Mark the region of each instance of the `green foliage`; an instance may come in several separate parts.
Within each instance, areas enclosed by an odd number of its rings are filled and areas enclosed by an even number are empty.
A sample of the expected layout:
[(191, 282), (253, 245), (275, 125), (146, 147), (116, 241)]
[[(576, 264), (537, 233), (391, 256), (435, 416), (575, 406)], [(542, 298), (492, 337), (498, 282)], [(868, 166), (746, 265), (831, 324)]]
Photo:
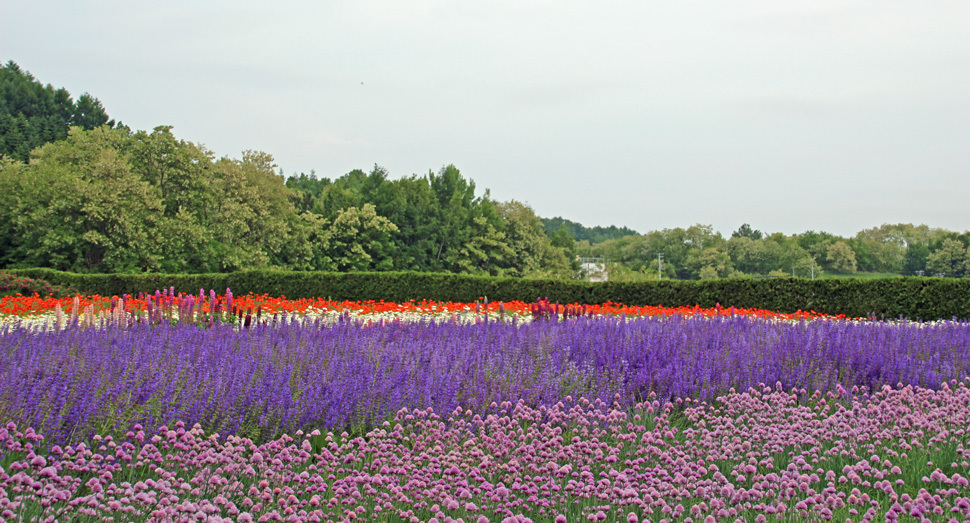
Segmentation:
[(487, 195), (477, 195), (475, 185), (452, 164), (426, 176), (389, 180), (386, 171), (376, 165), (369, 174), (357, 169), (332, 182), (302, 175), (285, 182), (268, 154), (246, 150), (241, 160), (215, 157), (203, 147), (175, 138), (169, 126), (160, 126), (149, 132), (103, 127), (88, 131), (74, 127), (64, 140), (35, 149), (30, 165), (10, 159), (0, 160), (0, 267), (43, 267), (78, 272), (136, 273), (141, 272), (190, 273), (238, 271), (244, 269), (445, 271), (465, 274), (570, 277), (573, 271), (563, 249), (552, 246), (533, 212), (512, 201), (501, 210)]
[(854, 273), (857, 269), (857, 263), (854, 252), (850, 246), (844, 241), (838, 241), (829, 245), (826, 251), (826, 260), (832, 271), (839, 273)]
[(81, 95), (75, 103), (68, 92), (62, 88), (56, 89), (49, 84), (45, 86), (11, 60), (0, 68), (0, 155), (24, 162), (28, 160), (30, 151), (44, 144), (67, 138), (69, 127), (76, 126), (91, 130), (103, 125), (114, 126), (115, 122), (108, 117), (100, 101), (86, 93)]
[(697, 279), (702, 266), (697, 258), (703, 250), (713, 248), (723, 249), (725, 245), (723, 237), (713, 229), (711, 225), (696, 224), (687, 228), (676, 228), (650, 232), (643, 235), (630, 236), (604, 242), (590, 247), (588, 254), (594, 257), (606, 258), (623, 265), (634, 273), (647, 273), (656, 275), (658, 270), (658, 255), (663, 253), (663, 270), (664, 278), (681, 279)]
[(376, 214), (374, 206), (366, 202), (361, 209), (350, 207), (343, 209), (328, 228), (324, 222), (320, 236), (321, 250), (324, 254), (317, 268), (335, 271), (390, 270), (393, 266), (393, 246), (390, 236), (399, 229), (389, 220)]
[(504, 275), (533, 277), (537, 276), (570, 278), (575, 272), (570, 261), (575, 257), (573, 250), (573, 241), (564, 228), (560, 228), (560, 232), (550, 238), (544, 232), (542, 222), (528, 205), (514, 200), (507, 202), (498, 203), (497, 207), (505, 225), (506, 242), (510, 249), (508, 256), (510, 267)]
[(393, 236), (396, 245), (395, 270), (406, 270), (425, 271), (438, 270), (435, 260), (436, 250), (436, 235), (439, 234), (437, 220), (438, 213), (432, 210), (436, 204), (427, 178), (414, 175), (381, 184), (374, 192), (374, 203), (377, 214), (387, 218), (398, 227), (398, 232)]
[(747, 236), (735, 236), (728, 241), (728, 251), (738, 270), (747, 274), (766, 274), (775, 267), (778, 253), (773, 251), (778, 251), (777, 244), (770, 242), (759, 241)]
[(899, 318), (930, 320), (970, 317), (970, 279), (896, 277), (879, 279), (837, 278), (814, 280), (799, 278), (739, 278), (693, 281), (640, 281), (595, 283), (571, 280), (496, 277), (435, 273), (391, 272), (293, 272), (266, 270), (215, 274), (78, 274), (42, 269), (18, 269), (6, 271), (17, 275), (46, 280), (57, 285), (71, 285), (81, 292), (105, 295), (135, 294), (172, 286), (178, 291), (194, 293), (201, 288), (232, 289), (235, 294), (256, 293), (293, 298), (324, 297), (335, 299), (404, 301), (425, 299), (469, 302), (485, 297), (491, 300), (531, 302), (540, 297), (561, 303), (603, 303), (609, 301), (635, 306), (655, 305), (712, 307), (717, 303), (727, 306), (758, 308), (790, 313), (800, 310), (857, 317)]
[(755, 240), (761, 240), (763, 237), (763, 233), (759, 230), (752, 229), (752, 227), (747, 223), (745, 223), (740, 226), (738, 230), (733, 232), (731, 236), (733, 238), (741, 237), (748, 238)]
[[(505, 236), (500, 233), (502, 226), (500, 216), (488, 196), (475, 197), (475, 183), (464, 179), (454, 164), (442, 168), (437, 175), (429, 172), (427, 178), (435, 204), (432, 209), (436, 225), (433, 241), (435, 254), (432, 270), (443, 270), (451, 272), (465, 272), (485, 274), (500, 274), (501, 265), (489, 267), (489, 253), (505, 254), (502, 241)], [(500, 264), (505, 260), (497, 260)]]
[[(297, 193), (292, 198), (303, 213), (301, 220), (309, 229), (305, 231), (313, 253), (306, 268), (317, 270), (411, 270), (430, 272), (444, 271), (471, 274), (502, 275), (520, 275), (551, 274), (569, 265), (542, 234), (535, 234), (537, 221), (531, 211), (504, 212), (486, 194), (477, 196), (474, 182), (463, 177), (455, 165), (447, 165), (437, 173), (390, 180), (387, 171), (376, 165), (370, 173), (357, 169), (332, 181), (303, 175), (287, 179), (286, 186)], [(342, 240), (325, 230), (343, 223), (340, 217), (350, 209), (363, 210), (370, 205), (375, 215), (367, 219), (394, 225), (376, 236), (343, 235)], [(336, 255), (327, 249), (337, 249), (345, 253), (357, 253), (358, 263), (333, 264)], [(360, 253), (370, 253), (370, 261)]]
[(739, 274), (733, 267), (731, 259), (726, 252), (716, 247), (709, 247), (698, 252), (693, 256), (689, 257), (688, 262), (691, 267), (697, 272), (699, 279), (704, 280), (733, 277)]
[(292, 199), (297, 210), (301, 213), (311, 211), (315, 200), (319, 199), (322, 195), (324, 190), (333, 182), (328, 178), (317, 179), (315, 172), (311, 171), (309, 175), (302, 173), (300, 175), (287, 178), (285, 183), (286, 187), (292, 191)]
[(569, 270), (573, 275), (577, 274), (580, 269), (580, 262), (577, 255), (577, 243), (569, 233), (565, 227), (561, 226), (549, 239), (549, 243), (550, 247), (560, 250), (567, 261)]
[(287, 266), (289, 261), (286, 255), (295, 252), (287, 245), (301, 236), (291, 228), (295, 222), (295, 212), (282, 178), (274, 172), (273, 157), (266, 153), (255, 151), (245, 151), (241, 160), (223, 158), (213, 163), (211, 169), (214, 176), (210, 183), (214, 208), (209, 226), (219, 265), (216, 270), (227, 271), (257, 268), (277, 268)]
[(957, 239), (953, 238), (947, 238), (942, 243), (940, 248), (926, 257), (926, 269), (932, 273), (936, 273), (948, 276), (959, 277), (970, 274), (967, 268), (968, 257), (970, 257), (970, 251), (967, 246)]
[(18, 260), (18, 256), (14, 252), (15, 247), (18, 242), (15, 222), (18, 210), (18, 188), (23, 186), (21, 174), (26, 167), (23, 163), (7, 157), (0, 156), (0, 267), (12, 265)]
[(73, 127), (67, 139), (44, 146), (34, 151), (34, 161), (28, 166), (7, 164), (0, 175), (0, 191), (11, 194), (11, 205), (8, 209), (10, 222), (9, 236), (4, 240), (12, 246), (6, 260), (13, 265), (42, 266), (81, 272), (95, 270), (117, 272), (131, 272), (157, 263), (158, 251), (154, 238), (157, 225), (157, 203), (150, 185), (133, 173), (125, 159), (128, 131), (104, 127), (89, 131)]
[(306, 233), (280, 176), (275, 173), (271, 155), (247, 150), (240, 161), (227, 158), (213, 161), (210, 153), (196, 145), (175, 139), (169, 127), (159, 127), (149, 134), (104, 126), (88, 131), (73, 127), (66, 139), (35, 149), (30, 165), (8, 160), (0, 161), (0, 245), (4, 246), (1, 262), (7, 266), (37, 266), (79, 272), (217, 272), (244, 268), (306, 267), (311, 256), (305, 243)]
[(908, 245), (905, 252), (903, 267), (903, 274), (909, 276), (916, 276), (923, 272), (925, 273), (927, 261), (930, 251), (923, 243), (914, 243)]
[(74, 112), (70, 124), (72, 126), (77, 126), (86, 129), (93, 129), (105, 125), (112, 127), (114, 126), (114, 121), (110, 120), (103, 106), (99, 100), (87, 93), (83, 93), (78, 99), (74, 107)]
[(828, 246), (841, 238), (823, 231), (821, 232), (810, 230), (806, 232), (795, 236), (796, 241), (802, 249), (803, 249), (814, 259), (822, 263), (825, 259)]
[[(955, 277), (968, 276), (967, 263), (970, 254), (957, 252), (955, 241), (965, 246), (970, 245), (970, 234), (907, 224), (886, 225), (862, 231), (855, 238), (845, 238), (822, 232), (809, 231), (805, 233), (787, 236), (780, 233), (765, 234), (743, 226), (726, 240), (712, 230), (711, 226), (698, 224), (688, 228), (665, 229), (606, 241), (592, 246), (584, 241), (576, 246), (583, 256), (607, 258), (613, 262), (609, 279), (641, 280), (657, 273), (657, 255), (663, 254), (664, 278), (685, 279), (707, 279), (746, 276), (791, 275), (807, 278), (814, 274), (816, 278), (825, 273), (850, 276), (859, 271), (876, 274), (918, 275), (920, 270), (926, 271), (928, 257), (935, 253), (937, 272)], [(726, 253), (727, 259), (719, 254)]]
[(617, 227), (613, 225), (606, 227), (598, 226), (590, 227), (586, 227), (579, 223), (560, 217), (542, 218), (543, 228), (546, 234), (551, 237), (559, 231), (564, 228), (571, 237), (576, 241), (581, 241), (585, 240), (592, 244), (600, 243), (612, 239), (618, 239), (624, 237), (638, 234), (637, 232), (626, 227)]

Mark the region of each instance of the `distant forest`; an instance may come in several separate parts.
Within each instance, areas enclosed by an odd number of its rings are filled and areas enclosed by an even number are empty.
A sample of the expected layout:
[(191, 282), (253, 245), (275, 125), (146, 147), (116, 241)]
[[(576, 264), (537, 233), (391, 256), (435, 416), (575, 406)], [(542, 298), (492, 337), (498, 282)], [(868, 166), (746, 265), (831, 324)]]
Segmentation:
[(970, 234), (911, 224), (883, 224), (847, 238), (816, 230), (792, 235), (763, 232), (743, 223), (726, 238), (706, 224), (640, 233), (626, 227), (587, 227), (562, 217), (541, 218), (523, 201), (496, 201), (451, 164), (434, 171), (395, 178), (377, 164), (367, 171), (357, 169), (332, 179), (304, 173), (285, 177), (268, 153), (246, 150), (241, 158), (219, 157), (200, 145), (178, 139), (167, 125), (139, 132), (112, 121), (98, 99), (84, 93), (75, 102), (65, 89), (44, 85), (12, 61), (0, 69), (0, 268), (45, 267), (80, 272), (150, 272), (193, 273), (265, 268), (292, 270), (449, 272), (517, 277), (580, 278), (579, 257), (606, 258), (611, 280), (674, 278), (680, 279), (867, 274), (970, 277)]
[(575, 241), (586, 241), (592, 244), (602, 243), (607, 240), (614, 240), (624, 237), (638, 234), (637, 232), (626, 227), (618, 227), (614, 225), (606, 227), (598, 226), (590, 227), (586, 227), (579, 223), (560, 217), (542, 218), (544, 231), (550, 236), (556, 233), (559, 229), (564, 228)]

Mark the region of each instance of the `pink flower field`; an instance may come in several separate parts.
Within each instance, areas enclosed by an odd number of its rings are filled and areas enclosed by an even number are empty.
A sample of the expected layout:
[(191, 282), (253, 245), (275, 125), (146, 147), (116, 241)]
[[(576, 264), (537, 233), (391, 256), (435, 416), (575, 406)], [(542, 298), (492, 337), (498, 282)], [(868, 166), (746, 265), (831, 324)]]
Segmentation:
[(148, 435), (137, 425), (121, 439), (95, 437), (90, 445), (44, 448), (44, 437), (10, 424), (1, 430), (0, 515), (5, 521), (278, 521), (483, 522), (652, 521), (670, 522), (767, 521), (970, 521), (970, 437), (970, 381), (946, 383), (938, 390), (909, 386), (875, 391), (837, 389), (825, 394), (763, 386), (723, 395), (709, 403), (687, 400), (641, 402), (631, 409), (578, 399), (536, 408), (504, 402), (483, 415), (457, 409), (443, 418), (431, 410), (400, 410), (393, 419), (362, 435), (300, 432), (261, 444), (234, 436), (225, 438), (177, 423)]

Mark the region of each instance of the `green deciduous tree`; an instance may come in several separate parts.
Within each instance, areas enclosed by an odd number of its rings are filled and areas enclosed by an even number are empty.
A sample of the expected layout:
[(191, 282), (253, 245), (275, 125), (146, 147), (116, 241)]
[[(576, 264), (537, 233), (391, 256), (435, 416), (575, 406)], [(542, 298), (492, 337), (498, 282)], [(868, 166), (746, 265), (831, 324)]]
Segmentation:
[(171, 132), (172, 126), (157, 126), (151, 134), (141, 131), (132, 134), (129, 146), (129, 159), (132, 171), (138, 174), (146, 181), (158, 189), (162, 202), (164, 215), (169, 217), (174, 216), (181, 210), (197, 216), (202, 220), (207, 207), (212, 203), (206, 190), (206, 186), (211, 176), (208, 171), (212, 160), (212, 154), (200, 146), (176, 138)]
[(921, 242), (917, 243), (910, 243), (907, 247), (904, 259), (903, 269), (902, 274), (909, 276), (919, 276), (921, 272), (925, 273), (927, 266), (927, 260), (930, 253), (929, 248)]
[(310, 174), (301, 173), (300, 175), (287, 178), (285, 182), (286, 187), (292, 191), (292, 200), (298, 212), (302, 213), (312, 211), (315, 201), (322, 197), (324, 190), (333, 182), (328, 178), (317, 178), (316, 173), (311, 170)]
[(577, 256), (577, 243), (569, 233), (565, 226), (561, 226), (550, 238), (550, 243), (551, 247), (561, 250), (567, 261), (568, 261), (570, 273), (575, 275), (580, 268), (580, 263)]
[(213, 245), (210, 252), (221, 270), (283, 267), (288, 242), (298, 240), (302, 236), (291, 229), (292, 221), (288, 218), (296, 213), (281, 177), (274, 172), (275, 165), (271, 156), (263, 152), (245, 151), (241, 160), (223, 158), (213, 163), (211, 170), (213, 178), (210, 184), (213, 201), (213, 214), (209, 221)]
[(170, 126), (158, 126), (150, 134), (140, 130), (132, 135), (127, 146), (128, 156), (132, 172), (137, 174), (158, 192), (162, 214), (159, 224), (159, 240), (166, 255), (161, 258), (159, 270), (172, 273), (191, 272), (212, 272), (220, 270), (216, 249), (212, 243), (213, 236), (211, 227), (214, 205), (214, 195), (209, 184), (214, 176), (210, 169), (213, 157), (207, 150), (190, 142), (179, 140), (172, 134)]
[(766, 275), (772, 270), (779, 268), (778, 258), (781, 250), (777, 243), (763, 240), (756, 240), (747, 236), (737, 236), (730, 238), (727, 242), (727, 251), (736, 269), (746, 274), (753, 274)]
[(836, 241), (828, 246), (826, 253), (826, 260), (828, 264), (828, 268), (833, 271), (839, 273), (847, 274), (856, 272), (857, 266), (855, 255), (848, 243), (844, 241)]
[(389, 182), (388, 187), (381, 191), (379, 199), (375, 205), (379, 213), (395, 223), (399, 230), (394, 239), (397, 246), (397, 254), (394, 261), (394, 269), (399, 270), (430, 271), (435, 267), (436, 239), (437, 231), (436, 214), (433, 210), (435, 200), (427, 178), (414, 175)]
[(544, 246), (548, 244), (549, 240), (542, 228), (542, 222), (526, 204), (513, 200), (508, 202), (500, 202), (495, 205), (504, 222), (504, 231), (505, 241), (511, 249), (507, 261), (506, 274), (512, 276), (523, 276), (537, 271), (543, 263)]
[(72, 128), (67, 139), (44, 146), (35, 151), (33, 163), (19, 173), (13, 187), (18, 193), (18, 216), (13, 220), (18, 239), (13, 253), (17, 264), (83, 272), (128, 272), (157, 268), (161, 254), (157, 240), (160, 207), (157, 193), (152, 186), (131, 171), (125, 156), (128, 131), (103, 127), (90, 131)]
[(884, 224), (878, 227), (861, 230), (850, 244), (856, 254), (860, 271), (886, 272), (902, 272), (908, 246), (915, 242), (925, 243), (928, 239), (929, 229), (925, 226), (915, 227), (911, 224)]
[[(496, 207), (504, 223), (505, 242), (510, 249), (507, 258), (507, 267), (504, 274), (511, 276), (539, 276), (568, 278), (572, 276), (573, 271), (565, 249), (554, 246), (542, 228), (542, 222), (528, 205), (513, 200), (508, 202), (497, 203)], [(566, 237), (571, 245), (572, 241), (567, 232)]]
[(811, 257), (817, 260), (821, 263), (825, 260), (828, 246), (841, 238), (826, 232), (818, 232), (810, 230), (803, 233), (796, 235), (796, 241)]
[(319, 270), (346, 271), (389, 270), (393, 268), (394, 245), (391, 241), (391, 235), (399, 230), (390, 220), (377, 214), (374, 205), (367, 203), (360, 208), (349, 207), (341, 211), (331, 224), (321, 223), (324, 228), (318, 243), (322, 252), (314, 258), (320, 260), (321, 265), (313, 268)]
[(434, 227), (433, 235), (434, 257), (431, 269), (461, 272), (500, 274), (507, 266), (508, 245), (504, 241), (502, 218), (487, 195), (475, 196), (475, 182), (465, 179), (453, 164), (442, 168), (437, 174), (429, 173), (427, 178), (432, 195)]
[(728, 254), (722, 249), (718, 247), (710, 247), (700, 251), (689, 259), (689, 263), (695, 268), (699, 279), (703, 280), (708, 279), (727, 278), (741, 275), (741, 273), (735, 269)]
[(934, 274), (939, 273), (951, 277), (960, 277), (966, 274), (967, 247), (961, 242), (954, 238), (947, 238), (942, 243), (941, 247), (927, 256), (926, 263), (927, 270)]
[(16, 220), (18, 216), (22, 211), (20, 199), (27, 181), (23, 173), (26, 167), (23, 163), (10, 157), (0, 157), (0, 267), (10, 266), (18, 263), (20, 255), (14, 251), (21, 242), (19, 235)]
[(810, 254), (799, 244), (795, 236), (786, 236), (781, 233), (773, 233), (765, 236), (765, 241), (774, 242), (778, 247), (771, 247), (773, 255), (776, 256), (772, 270), (780, 271), (788, 275), (793, 275), (803, 277), (808, 277), (811, 273), (811, 267), (814, 260)]
[(505, 240), (505, 234), (499, 230), (484, 216), (475, 216), (462, 236), (464, 240), (461, 245), (447, 250), (442, 261), (445, 267), (451, 272), (497, 276), (503, 275), (509, 265), (509, 259), (514, 253)]

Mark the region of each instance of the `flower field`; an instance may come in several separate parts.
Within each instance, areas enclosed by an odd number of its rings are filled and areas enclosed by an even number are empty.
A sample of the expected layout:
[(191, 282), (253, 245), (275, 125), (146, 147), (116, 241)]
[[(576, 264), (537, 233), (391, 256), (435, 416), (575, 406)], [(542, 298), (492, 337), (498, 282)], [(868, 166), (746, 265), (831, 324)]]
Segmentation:
[(0, 517), (5, 521), (390, 521), (396, 522), (649, 521), (964, 521), (970, 519), (970, 324), (963, 322), (881, 322), (723, 307), (707, 309), (537, 303), (346, 302), (207, 294), (179, 295), (170, 290), (140, 297), (0, 298), (0, 480)]
[(154, 309), (176, 314), (190, 304), (199, 316), (216, 313), (224, 319), (228, 310), (246, 314), (264, 314), (268, 317), (285, 313), (316, 318), (332, 318), (345, 314), (373, 320), (476, 319), (514, 317), (521, 321), (528, 321), (535, 316), (548, 316), (553, 313), (564, 316), (580, 316), (626, 315), (631, 317), (654, 316), (745, 316), (776, 319), (844, 318), (844, 316), (823, 316), (812, 311), (787, 314), (760, 309), (725, 307), (702, 308), (698, 307), (628, 306), (610, 302), (602, 304), (573, 304), (563, 305), (542, 300), (530, 304), (521, 301), (501, 302), (489, 302), (486, 297), (476, 303), (437, 302), (428, 300), (399, 303), (379, 301), (340, 301), (320, 298), (310, 299), (291, 299), (251, 294), (234, 297), (228, 288), (225, 294), (217, 295), (213, 290), (207, 295), (200, 289), (199, 296), (177, 293), (172, 289), (135, 297), (128, 295), (123, 297), (83, 296), (64, 298), (25, 296), (0, 297), (0, 324), (19, 322), (38, 325), (54, 321), (57, 308), (79, 315), (90, 308), (93, 314), (107, 313), (116, 308), (119, 301), (123, 301), (123, 308), (130, 316), (139, 317)]

